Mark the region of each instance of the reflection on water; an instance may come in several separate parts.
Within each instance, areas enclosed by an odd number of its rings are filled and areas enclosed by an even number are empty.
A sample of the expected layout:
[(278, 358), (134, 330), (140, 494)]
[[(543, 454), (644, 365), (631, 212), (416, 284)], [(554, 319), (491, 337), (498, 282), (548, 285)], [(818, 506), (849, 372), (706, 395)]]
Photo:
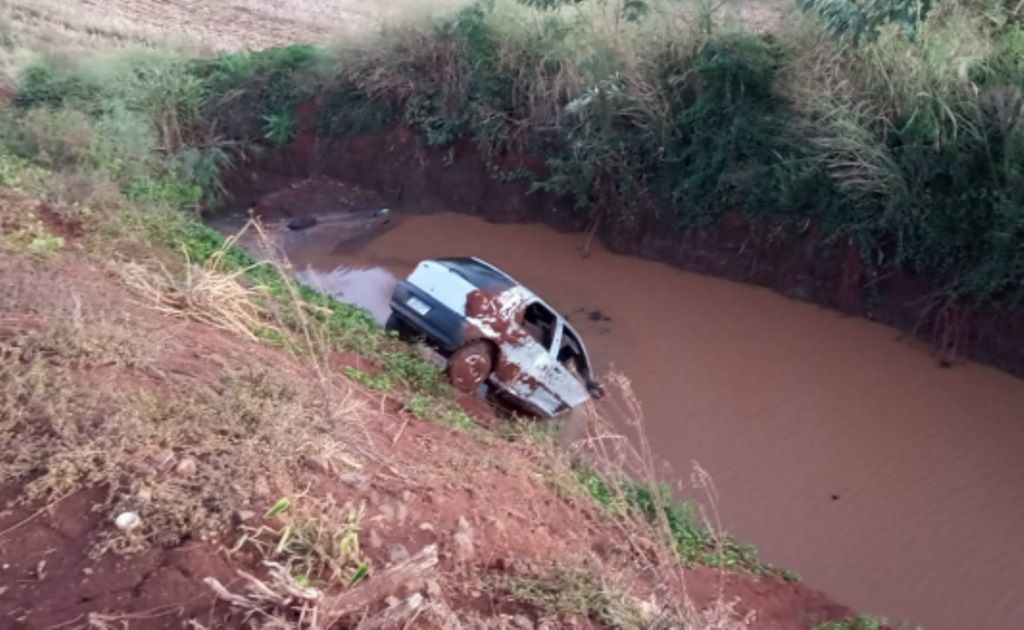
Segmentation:
[(375, 320), (383, 326), (391, 312), (389, 304), (391, 296), (397, 281), (394, 275), (387, 270), (379, 267), (363, 268), (352, 268), (340, 267), (327, 271), (319, 271), (311, 267), (307, 267), (296, 273), (297, 280), (309, 287), (331, 296), (340, 301), (362, 308), (372, 315)]

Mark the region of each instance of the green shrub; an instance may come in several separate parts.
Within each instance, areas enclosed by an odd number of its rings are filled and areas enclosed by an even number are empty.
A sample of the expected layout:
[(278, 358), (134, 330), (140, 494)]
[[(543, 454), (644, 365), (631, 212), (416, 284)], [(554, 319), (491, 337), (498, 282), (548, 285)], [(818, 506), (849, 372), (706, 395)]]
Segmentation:
[[(213, 60), (197, 62), (192, 69), (203, 81), (207, 94), (203, 107), (203, 118), (220, 134), (235, 139), (282, 141), (281, 125), (287, 122), (298, 104), (312, 96), (319, 79), (318, 71), (323, 60), (323, 51), (308, 45), (296, 45), (251, 53), (234, 53)], [(268, 117), (277, 117), (278, 126), (272, 138), (268, 138)]]
[(15, 106), (24, 109), (39, 107), (59, 108), (71, 103), (88, 103), (96, 98), (98, 89), (84, 81), (82, 77), (71, 70), (47, 63), (38, 63), (27, 68), (19, 79), (18, 89), (13, 100)]
[[(619, 514), (630, 513), (657, 527), (665, 526), (675, 551), (686, 564), (742, 569), (756, 573), (781, 573), (759, 561), (755, 550), (752, 546), (741, 544), (729, 537), (716, 535), (709, 531), (703, 524), (697, 510), (691, 503), (677, 501), (673, 496), (671, 489), (665, 486), (651, 487), (628, 479), (610, 480), (587, 468), (576, 469), (576, 477), (586, 493), (606, 509)], [(787, 578), (795, 579), (792, 574), (781, 572)]]

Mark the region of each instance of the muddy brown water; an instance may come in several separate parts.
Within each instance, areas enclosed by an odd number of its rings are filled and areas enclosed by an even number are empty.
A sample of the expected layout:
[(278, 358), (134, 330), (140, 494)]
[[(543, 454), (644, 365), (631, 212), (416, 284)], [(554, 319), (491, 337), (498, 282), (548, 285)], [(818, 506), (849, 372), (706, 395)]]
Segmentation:
[(279, 231), (279, 242), (304, 282), (364, 308), (383, 321), (393, 283), (424, 258), (459, 255), (484, 256), (533, 289), (574, 322), (584, 337), (600, 374), (613, 370), (627, 374), (643, 406), (647, 434), (656, 454), (684, 477), (695, 460), (715, 478), (722, 521), (730, 534), (756, 545), (765, 560), (797, 571), (808, 583), (856, 609), (926, 628), (1024, 629), (1024, 380), (970, 362), (941, 369), (925, 349), (889, 328), (788, 299), (764, 289), (678, 271), (663, 264), (611, 254), (595, 243), (588, 257), (581, 256), (582, 236), (562, 234), (541, 225), (500, 225), (459, 214), (403, 215), (370, 239), (354, 239), (325, 223), (305, 232)]

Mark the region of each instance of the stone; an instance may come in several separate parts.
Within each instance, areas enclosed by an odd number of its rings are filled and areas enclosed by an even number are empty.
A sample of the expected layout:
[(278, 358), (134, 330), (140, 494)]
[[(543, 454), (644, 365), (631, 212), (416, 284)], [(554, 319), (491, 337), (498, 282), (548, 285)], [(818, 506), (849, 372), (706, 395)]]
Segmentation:
[(271, 490), (269, 482), (266, 477), (260, 477), (255, 480), (253, 489), (255, 494), (259, 497), (269, 497), (271, 494)]
[(174, 471), (177, 476), (186, 478), (192, 476), (197, 472), (198, 468), (196, 461), (191, 458), (183, 458), (175, 467)]
[(436, 579), (431, 578), (427, 580), (426, 579), (425, 588), (427, 596), (432, 599), (440, 599), (442, 595), (442, 588)]
[(347, 485), (353, 488), (358, 489), (364, 487), (368, 481), (367, 477), (358, 473), (351, 472), (353, 473), (347, 473), (340, 475), (340, 480)]
[(233, 522), (237, 525), (242, 525), (253, 521), (257, 516), (256, 512), (249, 510), (236, 510), (232, 516)]
[(397, 502), (395, 506), (395, 517), (397, 522), (399, 526), (403, 526), (408, 518), (408, 508), (405, 502)]
[(379, 549), (383, 544), (382, 540), (375, 529), (371, 529), (368, 538), (368, 544), (371, 549)]
[(513, 628), (520, 630), (534, 630), (534, 625), (531, 619), (523, 615), (516, 615), (511, 618), (510, 623)]
[(398, 544), (393, 544), (388, 546), (389, 560), (392, 564), (397, 564), (409, 559), (410, 555), (409, 551), (404, 545)]
[(153, 456), (153, 461), (158, 471), (167, 471), (173, 466), (176, 459), (175, 453), (169, 449), (164, 449), (159, 451)]
[(122, 531), (130, 531), (141, 525), (141, 518), (136, 512), (123, 512), (115, 518), (115, 526)]
[(303, 464), (309, 469), (314, 472), (322, 474), (328, 474), (330, 471), (330, 462), (325, 458), (314, 455), (304, 454), (302, 457)]
[(464, 517), (460, 517), (456, 530), (452, 538), (455, 559), (460, 562), (466, 562), (472, 559), (474, 552), (473, 534), (472, 529), (468, 522)]

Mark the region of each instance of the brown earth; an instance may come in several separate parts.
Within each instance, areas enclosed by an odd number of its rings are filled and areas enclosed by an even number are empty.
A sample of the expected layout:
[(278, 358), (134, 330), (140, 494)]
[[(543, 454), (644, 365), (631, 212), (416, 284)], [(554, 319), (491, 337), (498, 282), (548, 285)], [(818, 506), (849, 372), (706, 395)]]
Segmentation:
[[(450, 148), (429, 147), (413, 129), (402, 126), (351, 139), (299, 142), (267, 158), (256, 170), (263, 176), (256, 192), (270, 192), (289, 180), (311, 174), (325, 175), (380, 192), (410, 213), (452, 210), (501, 222), (544, 222), (560, 230), (595, 233), (611, 251), (665, 262), (679, 268), (769, 287), (791, 298), (808, 301), (891, 325), (934, 346), (935, 358), (945, 367), (961, 355), (1024, 376), (1024, 313), (1017, 309), (987, 310), (946, 303), (936, 298), (937, 287), (925, 278), (900, 270), (885, 270), (876, 278), (870, 277), (853, 240), (829, 241), (816, 224), (795, 227), (752, 223), (738, 211), (729, 212), (713, 226), (682, 232), (667, 230), (656, 220), (653, 208), (640, 211), (631, 223), (600, 221), (595, 225), (573, 209), (570, 201), (545, 193), (531, 192), (528, 181), (505, 182), (492, 179), (473, 142), (463, 139)], [(545, 173), (543, 161), (535, 156), (505, 155), (501, 167)], [(239, 191), (245, 179), (228, 186)], [(245, 185), (245, 195), (253, 195), (253, 189)]]
[[(206, 387), (229, 367), (264, 367), (279, 375), (318, 384), (360, 411), (357, 423), (337, 427), (348, 443), (364, 445), (349, 473), (295, 452), (280, 455), (302, 463), (303, 501), (322, 496), (338, 505), (364, 506), (358, 534), (369, 568), (369, 592), (409, 555), (436, 543), (440, 562), (425, 582), (421, 577), (365, 601), (338, 625), (347, 628), (385, 608), (384, 596), (424, 592), (432, 607), (408, 627), (439, 627), (453, 615), (471, 627), (600, 627), (607, 624), (594, 615), (544, 606), (511, 584), (548, 584), (557, 593), (582, 584), (618, 592), (629, 602), (686, 600), (699, 612), (715, 606), (748, 618), (754, 628), (799, 628), (849, 616), (852, 612), (802, 584), (782, 579), (700, 568), (683, 571), (659, 549), (655, 539), (600, 510), (574, 487), (565, 464), (549, 449), (422, 421), (406, 412), (392, 396), (365, 390), (341, 375), (345, 366), (376, 369), (358, 356), (340, 353), (329, 358), (327, 372), (316, 372), (308, 361), (233, 333), (152, 309), (124, 284), (116, 269), (128, 261), (169, 258), (137, 243), (103, 249), (102, 258), (90, 253), (82, 228), (63, 224), (61, 208), (48, 208), (5, 193), (0, 214), (17, 207), (16, 217), (2, 223), (5, 231), (32, 211), (51, 229), (67, 235), (63, 252), (46, 258), (0, 249), (0, 346), (68, 321), (87, 333), (100, 324), (113, 326), (128, 338), (142, 340), (151, 354), (145, 363), (84, 364), (42, 361), (69, 384), (97, 391), (115, 391), (127, 401), (153, 396), (171, 401), (185, 399)], [(216, 596), (202, 580), (213, 577), (234, 593), (242, 590), (239, 568), (265, 578), (267, 571), (252, 550), (229, 553), (243, 526), (277, 525), (276, 517), (260, 517), (279, 495), (269, 486), (249, 493), (248, 516), (238, 516), (235, 531), (222, 531), (220, 538), (189, 537), (129, 554), (99, 553), (98, 544), (113, 532), (110, 488), (87, 485), (40, 503), (23, 499), (34, 474), (8, 481), (0, 491), (0, 628), (100, 627), (171, 628), (192, 620), (202, 627), (238, 627), (246, 617)], [(498, 422), (474, 400), (466, 407), (486, 424)], [(156, 483), (175, 484), (174, 473), (150, 469)], [(189, 444), (171, 444), (172, 456), (182, 460)], [(565, 576), (596, 575), (596, 581), (568, 582)], [(127, 475), (133, 462), (115, 462)], [(193, 469), (207, 465), (202, 459), (190, 462)]]

